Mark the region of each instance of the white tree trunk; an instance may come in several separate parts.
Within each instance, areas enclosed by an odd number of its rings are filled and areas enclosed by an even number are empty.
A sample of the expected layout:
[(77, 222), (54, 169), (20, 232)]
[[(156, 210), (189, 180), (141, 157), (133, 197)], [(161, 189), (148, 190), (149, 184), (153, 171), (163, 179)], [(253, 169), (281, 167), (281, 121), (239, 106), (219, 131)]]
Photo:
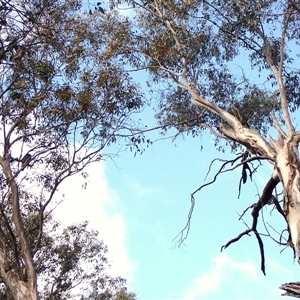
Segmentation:
[(7, 288), (12, 295), (14, 300), (37, 300), (39, 299), (37, 291), (37, 287), (35, 283), (36, 279), (32, 279), (28, 278), (28, 280), (24, 281), (25, 280), (20, 280), (20, 277), (18, 273), (15, 269), (9, 270), (7, 271), (2, 268), (1, 269), (1, 278), (5, 284)]
[(280, 175), (280, 179), (283, 185), (284, 189), (284, 205), (283, 207), (289, 227), (293, 245), (297, 258), (298, 262), (300, 262), (300, 179), (299, 158), (298, 154), (297, 143), (293, 139), (289, 139), (278, 153), (277, 160), (277, 169)]
[[(15, 234), (12, 233), (13, 246), (21, 250), (14, 254), (15, 263), (10, 263), (8, 262), (6, 250), (7, 246), (4, 237), (0, 234), (0, 246), (2, 246), (0, 250), (0, 274), (1, 278), (12, 295), (14, 300), (38, 300), (37, 285), (37, 276), (33, 261), (33, 256), (23, 224), (20, 208), (19, 188), (15, 178), (10, 167), (10, 158), (9, 156), (4, 159), (0, 157), (0, 163), (7, 181), (10, 187), (11, 197), (12, 214), (11, 218), (15, 229)], [(21, 263), (26, 274), (23, 274), (20, 269)], [(18, 238), (19, 244), (16, 242)]]
[(33, 286), (32, 284), (22, 281), (18, 280), (12, 285), (10, 290), (13, 294), (14, 299), (17, 300), (38, 300), (39, 298), (37, 292), (36, 286)]

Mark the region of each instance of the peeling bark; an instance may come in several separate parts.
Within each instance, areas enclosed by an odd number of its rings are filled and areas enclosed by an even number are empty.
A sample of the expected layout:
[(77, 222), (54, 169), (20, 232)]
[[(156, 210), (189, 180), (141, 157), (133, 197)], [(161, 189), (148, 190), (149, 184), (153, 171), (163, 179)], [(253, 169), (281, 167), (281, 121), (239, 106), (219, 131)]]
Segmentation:
[(295, 282), (293, 283), (286, 283), (280, 286), (280, 290), (281, 289), (285, 291), (285, 293), (281, 295), (283, 296), (289, 296), (297, 298), (300, 298), (300, 282)]
[(266, 140), (259, 134), (255, 131), (249, 128), (241, 126), (236, 130), (230, 126), (226, 124), (219, 124), (218, 130), (227, 138), (243, 145), (252, 153), (258, 153), (264, 156), (268, 156), (271, 158), (275, 158), (276, 152), (274, 148), (268, 144)]

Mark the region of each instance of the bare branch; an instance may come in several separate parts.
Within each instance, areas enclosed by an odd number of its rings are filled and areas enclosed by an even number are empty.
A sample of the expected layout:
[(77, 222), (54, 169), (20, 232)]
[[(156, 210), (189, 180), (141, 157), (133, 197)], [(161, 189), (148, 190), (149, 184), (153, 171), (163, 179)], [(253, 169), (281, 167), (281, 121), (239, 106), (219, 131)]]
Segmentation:
[(286, 133), (284, 132), (279, 123), (275, 115), (273, 113), (272, 118), (273, 124), (276, 129), (280, 135), (284, 136), (282, 137), (287, 137)]
[[(287, 240), (283, 243), (281, 242), (282, 238), (282, 233), (280, 233), (272, 226), (267, 222), (266, 221), (265, 228), (269, 236), (273, 241), (282, 246), (286, 246), (288, 245), (288, 241)], [(275, 238), (273, 238), (271, 234), (267, 228), (267, 226), (269, 227), (275, 232), (279, 235), (280, 239), (278, 242)]]
[[(205, 181), (210, 172), (211, 168), (214, 163), (214, 162), (219, 161), (225, 163), (226, 163), (229, 161), (227, 160), (222, 159), (218, 158), (216, 158), (212, 160), (209, 166), (208, 171), (204, 179)], [(232, 165), (234, 162), (242, 157), (242, 155), (239, 155), (238, 157), (230, 161), (229, 162), (231, 162)]]
[(285, 43), (285, 39), (287, 30), (291, 16), (292, 16), (292, 11), (294, 10), (289, 10), (286, 15), (286, 18), (285, 18), (283, 27), (282, 32), (280, 46), (280, 60), (278, 69), (280, 77), (281, 75), (282, 77), (283, 66), (285, 58), (284, 53)]
[(252, 231), (255, 235), (259, 245), (261, 257), (261, 269), (264, 275), (266, 275), (265, 272), (265, 260), (263, 243), (259, 234), (257, 231), (257, 227), (259, 212), (266, 204), (268, 204), (272, 196), (272, 193), (274, 189), (279, 182), (279, 181), (271, 177), (264, 189), (262, 195), (256, 203), (252, 205), (252, 225), (250, 229), (248, 229), (241, 233), (236, 237), (230, 240), (224, 245), (221, 248), (221, 252), (233, 243), (237, 242), (239, 239), (245, 235), (249, 235)]
[[(195, 194), (202, 190), (205, 187), (210, 185), (214, 183), (219, 175), (233, 170), (240, 166), (243, 166), (245, 163), (250, 162), (255, 160), (266, 159), (270, 159), (267, 157), (262, 157), (258, 156), (247, 158), (249, 159), (243, 160), (237, 164), (233, 167), (229, 169), (225, 169), (226, 165), (235, 163), (236, 161), (244, 156), (244, 154), (243, 154), (238, 156), (238, 157), (231, 160), (226, 160), (221, 166), (214, 176), (214, 178), (209, 182), (202, 185), (194, 191), (191, 195), (191, 204), (190, 209), (188, 215), (187, 222), (183, 229), (180, 232), (173, 240), (173, 241), (177, 240), (176, 243), (179, 247), (183, 244), (187, 237), (189, 233), (191, 222), (191, 220), (195, 204)], [(211, 167), (211, 164), (216, 161), (216, 159), (210, 164), (208, 173), (209, 172)], [(272, 178), (271, 177), (270, 181), (272, 180), (277, 182), (278, 184), (278, 181)], [(265, 193), (269, 191), (265, 188), (266, 192)], [(269, 185), (267, 184), (266, 188)], [(268, 197), (268, 195), (264, 197)], [(253, 231), (252, 229), (249, 231)], [(248, 233), (244, 233), (242, 234), (246, 234)], [(254, 207), (255, 205), (251, 206)], [(274, 187), (275, 188), (276, 184)], [(271, 195), (269, 198), (270, 199)]]

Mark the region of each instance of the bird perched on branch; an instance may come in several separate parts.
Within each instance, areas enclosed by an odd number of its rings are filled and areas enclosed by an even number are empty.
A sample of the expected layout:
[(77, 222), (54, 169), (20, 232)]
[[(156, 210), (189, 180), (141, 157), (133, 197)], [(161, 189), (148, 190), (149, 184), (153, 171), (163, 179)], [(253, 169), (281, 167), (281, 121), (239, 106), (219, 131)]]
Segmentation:
[(21, 160), (22, 165), (22, 169), (26, 167), (29, 163), (30, 162), (32, 157), (30, 153), (27, 153)]

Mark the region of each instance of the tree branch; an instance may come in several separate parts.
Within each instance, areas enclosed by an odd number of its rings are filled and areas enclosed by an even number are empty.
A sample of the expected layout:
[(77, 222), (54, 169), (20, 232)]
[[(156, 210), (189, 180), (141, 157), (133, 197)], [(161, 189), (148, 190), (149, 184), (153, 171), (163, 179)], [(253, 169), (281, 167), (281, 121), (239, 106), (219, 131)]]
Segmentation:
[(11, 201), (12, 205), (12, 220), (14, 224), (16, 232), (20, 242), (21, 248), (21, 256), (25, 264), (28, 277), (28, 283), (30, 284), (31, 288), (36, 290), (37, 286), (36, 277), (36, 273), (33, 262), (31, 250), (27, 239), (24, 227), (22, 221), (22, 217), (20, 212), (19, 193), (19, 189), (15, 179), (10, 168), (8, 157), (7, 156), (4, 160), (3, 157), (0, 161), (3, 171), (8, 183), (9, 183), (12, 195)]
[(292, 283), (292, 282), (290, 283), (286, 283), (281, 285), (279, 288), (285, 291), (285, 293), (281, 295), (283, 296), (292, 296), (290, 297), (300, 298), (300, 282), (296, 282)]
[(261, 155), (265, 156), (269, 156), (271, 159), (275, 157), (276, 153), (275, 149), (269, 144), (267, 142), (261, 135), (254, 130), (242, 126), (239, 130), (236, 130), (227, 124), (224, 123), (219, 125), (218, 130), (228, 138), (239, 143), (243, 145), (252, 153), (257, 153), (257, 152)]
[(290, 0), (289, 1), (294, 9), (300, 14), (300, 10), (299, 6), (296, 6), (298, 5), (294, 2), (296, 1)]
[[(282, 68), (281, 64), (283, 64), (284, 57), (280, 57), (280, 60), (278, 68), (276, 66), (272, 56), (272, 49), (270, 44), (267, 38), (261, 30), (257, 28), (257, 32), (261, 38), (264, 44), (264, 52), (266, 60), (270, 67), (275, 77), (279, 87), (280, 96), (281, 102), (281, 106), (284, 119), (289, 135), (293, 134), (295, 130), (293, 126), (289, 112), (287, 99), (285, 87), (282, 77)], [(289, 13), (284, 24), (284, 28), (282, 32), (281, 42), (280, 49), (280, 55), (284, 55), (283, 51), (285, 38), (286, 30), (290, 16)]]
[[(244, 156), (244, 154), (242, 154), (237, 157), (231, 160), (226, 160), (221, 166), (214, 176), (214, 178), (209, 182), (202, 185), (194, 191), (191, 195), (191, 204), (190, 209), (188, 215), (187, 221), (185, 226), (180, 232), (173, 240), (173, 241), (178, 240), (174, 243), (177, 244), (179, 248), (184, 242), (188, 236), (190, 228), (192, 216), (195, 204), (195, 194), (202, 190), (205, 187), (210, 185), (214, 183), (219, 175), (223, 173), (231, 171), (244, 164), (251, 161), (263, 159), (270, 159), (267, 157), (262, 157), (258, 156), (249, 158), (241, 161), (241, 162), (237, 164), (233, 167), (229, 169), (223, 169), (229, 164), (233, 164)], [(208, 173), (210, 171), (211, 165), (215, 160), (210, 164)], [(270, 180), (272, 179), (278, 183), (278, 182), (280, 182), (275, 179), (271, 178)], [(265, 194), (268, 190), (267, 189), (266, 192), (264, 190)], [(244, 233), (242, 235), (246, 234), (248, 233)], [(268, 197), (268, 193), (267, 196), (265, 197)]]
[(239, 239), (245, 235), (249, 235), (253, 231), (255, 235), (259, 245), (261, 258), (261, 269), (264, 275), (266, 275), (265, 270), (265, 259), (263, 243), (259, 234), (257, 231), (257, 227), (259, 212), (266, 204), (268, 204), (272, 196), (272, 193), (274, 189), (279, 182), (278, 180), (271, 177), (264, 189), (262, 195), (256, 203), (252, 205), (252, 224), (251, 228), (248, 229), (241, 233), (236, 237), (230, 240), (224, 245), (221, 247), (221, 251), (222, 251), (228, 247), (233, 243), (237, 242)]

